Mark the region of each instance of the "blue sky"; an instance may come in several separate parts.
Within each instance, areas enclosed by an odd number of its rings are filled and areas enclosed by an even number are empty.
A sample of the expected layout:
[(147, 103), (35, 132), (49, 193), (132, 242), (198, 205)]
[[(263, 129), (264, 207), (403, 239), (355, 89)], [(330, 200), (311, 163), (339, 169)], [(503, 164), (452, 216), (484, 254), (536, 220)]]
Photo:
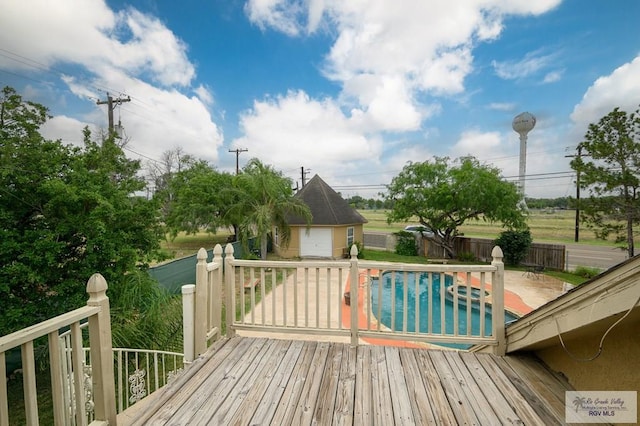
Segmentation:
[(299, 182), (301, 166), (319, 176), (345, 195), (375, 196), (409, 161), (423, 161), (436, 156), (457, 157), (470, 154), (501, 169), (506, 179), (515, 180), (518, 174), (519, 139), (511, 127), (512, 118), (525, 110), (537, 116), (537, 124), (528, 138), (526, 194), (533, 197), (557, 197), (575, 194), (569, 159), (589, 125), (616, 107), (631, 111), (640, 105), (640, 1), (542, 0), (389, 1), (381, 0), (221, 0), (201, 1), (7, 0), (0, 8), (0, 84), (13, 86), (26, 97), (49, 106), (53, 117), (42, 131), (47, 137), (79, 144), (83, 127), (106, 128), (106, 107), (95, 104), (108, 93), (133, 99), (115, 110), (129, 140), (127, 153), (150, 167), (168, 150), (178, 148), (225, 171), (235, 170), (235, 148), (249, 149), (240, 155), (240, 166), (255, 156)]

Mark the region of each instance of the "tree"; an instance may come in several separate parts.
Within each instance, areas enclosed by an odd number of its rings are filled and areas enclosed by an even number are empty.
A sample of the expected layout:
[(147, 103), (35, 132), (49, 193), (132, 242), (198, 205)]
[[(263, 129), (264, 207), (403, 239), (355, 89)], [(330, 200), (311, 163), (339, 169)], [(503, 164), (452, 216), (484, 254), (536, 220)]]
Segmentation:
[(170, 233), (174, 237), (181, 231), (194, 234), (202, 230), (215, 234), (220, 227), (232, 225), (231, 218), (227, 213), (234, 200), (233, 195), (233, 178), (230, 174), (217, 171), (204, 161), (198, 161), (174, 174), (169, 178), (166, 190), (171, 194), (170, 201), (165, 191), (159, 191), (155, 197), (164, 200), (169, 200), (166, 209), (165, 222)]
[(304, 218), (309, 224), (311, 220), (311, 213), (307, 205), (298, 199), (293, 197), (292, 182), (271, 167), (254, 158), (250, 160), (237, 177), (237, 183), (236, 187), (239, 192), (238, 200), (228, 214), (241, 219), (239, 228), (241, 241), (246, 242), (249, 237), (255, 235), (260, 241), (261, 259), (266, 260), (268, 237), (274, 226), (278, 228), (281, 243), (285, 246), (289, 243), (291, 231), (287, 219), (292, 215)]
[(0, 336), (86, 304), (85, 281), (95, 272), (101, 272), (110, 283), (120, 280), (153, 257), (159, 245), (160, 230), (156, 204), (134, 194), (144, 189), (144, 181), (138, 177), (139, 163), (127, 159), (121, 149), (110, 139), (98, 143), (92, 141), (90, 132), (85, 128), (85, 148), (73, 148), (56, 141), (44, 140), (38, 129), (47, 120), (47, 109), (41, 105), (24, 101), (12, 88), (5, 88), (0, 99), (0, 265)]
[(616, 234), (616, 243), (624, 243), (630, 257), (634, 256), (634, 226), (640, 218), (640, 109), (630, 114), (617, 108), (600, 119), (598, 123), (589, 125), (583, 141), (579, 145), (583, 153), (571, 162), (571, 166), (580, 175), (580, 187), (589, 191), (590, 195), (588, 199), (582, 200), (580, 205), (582, 222), (592, 229), (598, 238), (606, 239), (610, 234)]
[(387, 216), (388, 222), (412, 220), (416, 217), (420, 224), (434, 231), (433, 240), (443, 247), (449, 257), (456, 257), (454, 241), (458, 233), (457, 228), (469, 220), (478, 219), (494, 222), (502, 222), (507, 228), (520, 229), (525, 226), (525, 214), (519, 206), (522, 197), (515, 185), (501, 179), (499, 169), (480, 164), (478, 160), (472, 157), (462, 157), (451, 163), (448, 158), (435, 157), (432, 161), (408, 163), (387, 187), (386, 201), (393, 206)]

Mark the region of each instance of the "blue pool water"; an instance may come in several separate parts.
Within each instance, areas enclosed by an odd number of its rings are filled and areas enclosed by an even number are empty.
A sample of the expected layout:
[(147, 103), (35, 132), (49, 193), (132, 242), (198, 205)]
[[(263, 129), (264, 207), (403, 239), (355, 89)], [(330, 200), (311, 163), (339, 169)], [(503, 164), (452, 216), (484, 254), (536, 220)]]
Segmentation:
[[(419, 307), (419, 331), (425, 333), (429, 332), (429, 324), (431, 320), (431, 329), (434, 334), (445, 334), (453, 335), (455, 328), (452, 297), (445, 297), (445, 316), (444, 331), (441, 322), (441, 309), (440, 274), (434, 273), (432, 277), (431, 287), (433, 312), (429, 312), (428, 297), (429, 273), (407, 273), (407, 287), (406, 291), (407, 303), (407, 332), (415, 332), (416, 318), (416, 299)], [(392, 300), (395, 299), (395, 323), (393, 328), (397, 331), (402, 331), (404, 327), (404, 303), (405, 291), (403, 283), (404, 279), (404, 273), (395, 273), (395, 293), (391, 282), (392, 276), (391, 272), (386, 272), (378, 279), (372, 279), (371, 290), (371, 301), (372, 311), (381, 323), (392, 329)], [(471, 302), (471, 324), (467, 323), (466, 291), (465, 287), (460, 287), (458, 303), (458, 334), (466, 336), (468, 327), (471, 327), (471, 336), (480, 336), (480, 315), (478, 302)], [(492, 331), (491, 308), (489, 304), (485, 309), (485, 336), (490, 336)], [(466, 349), (471, 345), (437, 343), (442, 346)], [(445, 288), (453, 285), (453, 277), (449, 275), (444, 275), (444, 281)], [(505, 321), (510, 322), (518, 317), (505, 310)], [(416, 276), (418, 280), (418, 289), (416, 294)], [(378, 290), (382, 286), (381, 299)]]

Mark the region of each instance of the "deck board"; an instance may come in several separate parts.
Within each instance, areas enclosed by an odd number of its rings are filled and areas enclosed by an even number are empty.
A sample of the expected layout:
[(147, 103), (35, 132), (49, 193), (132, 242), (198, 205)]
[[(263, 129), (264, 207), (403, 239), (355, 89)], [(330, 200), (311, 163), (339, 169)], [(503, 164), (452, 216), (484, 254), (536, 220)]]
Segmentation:
[(353, 347), (343, 343), (279, 340), (259, 338), (237, 337), (221, 341), (194, 363), (194, 370), (187, 370), (184, 378), (169, 385), (154, 402), (126, 417), (126, 424), (189, 425), (223, 424), (243, 425), (256, 424), (344, 425), (359, 424), (375, 425), (470, 424), (538, 424), (561, 423), (559, 398), (568, 387), (567, 383), (552, 374), (536, 360), (521, 356), (507, 357), (459, 352), (364, 345)]

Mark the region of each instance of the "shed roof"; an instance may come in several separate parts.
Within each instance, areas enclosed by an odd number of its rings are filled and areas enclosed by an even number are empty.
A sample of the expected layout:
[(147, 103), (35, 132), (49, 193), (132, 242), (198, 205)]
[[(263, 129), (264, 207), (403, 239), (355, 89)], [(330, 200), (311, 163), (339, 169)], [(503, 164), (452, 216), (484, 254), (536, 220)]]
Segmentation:
[[(303, 201), (310, 209), (313, 217), (312, 222), (313, 225), (339, 225), (362, 224), (368, 221), (361, 215), (345, 200), (316, 174), (304, 187), (295, 194), (295, 197)], [(301, 217), (291, 217), (288, 222), (292, 225), (306, 225), (306, 222)]]

